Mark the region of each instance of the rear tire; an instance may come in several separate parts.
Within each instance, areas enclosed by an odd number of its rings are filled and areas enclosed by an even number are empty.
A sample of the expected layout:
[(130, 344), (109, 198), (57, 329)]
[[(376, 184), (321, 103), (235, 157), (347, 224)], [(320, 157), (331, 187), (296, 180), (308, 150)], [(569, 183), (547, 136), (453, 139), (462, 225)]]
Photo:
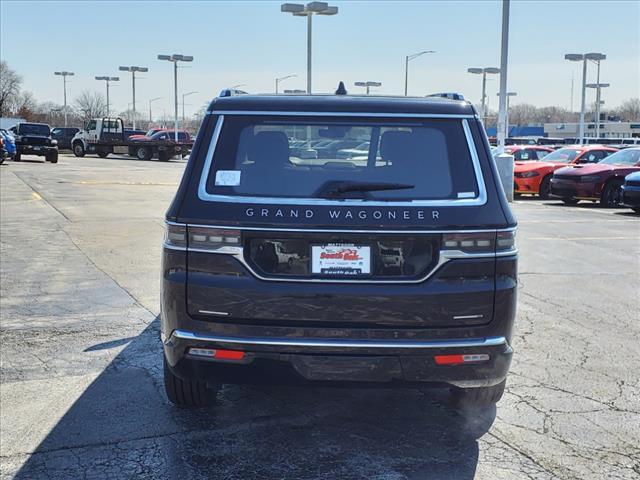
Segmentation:
[(13, 161), (18, 162), (22, 161), (21, 160), (21, 154), (17, 153), (16, 153), (13, 159)]
[(632, 207), (632, 209), (635, 213), (640, 214), (640, 207)]
[(194, 380), (184, 380), (176, 376), (170, 369), (163, 354), (164, 378), (165, 391), (169, 401), (177, 406), (193, 408), (209, 406), (215, 401), (215, 390), (207, 387), (206, 382)]
[(97, 155), (101, 158), (105, 158), (108, 156), (110, 152), (108, 150), (104, 149), (100, 149), (98, 150), (97, 151)]
[(621, 192), (620, 188), (622, 185), (621, 181), (612, 180), (608, 182), (605, 186), (601, 195), (600, 203), (601, 207), (612, 208), (619, 207), (621, 203)]
[(85, 155), (85, 150), (83, 144), (80, 142), (78, 142), (73, 145), (73, 152), (76, 157), (84, 157)]
[(136, 151), (136, 155), (138, 159), (143, 160), (150, 160), (152, 157), (152, 152), (150, 148), (146, 147), (138, 147)]
[(163, 161), (164, 162), (169, 161), (170, 157), (167, 151), (159, 151), (158, 153), (158, 157), (159, 161)]
[(506, 379), (498, 384), (490, 387), (470, 388), (451, 388), (451, 396), (454, 406), (459, 408), (472, 407), (487, 407), (495, 404), (502, 398), (506, 384)]
[(550, 185), (551, 175), (546, 175), (542, 180), (540, 184), (539, 191), (539, 198), (543, 200), (548, 200), (550, 196)]
[(579, 201), (579, 200), (571, 198), (563, 198), (562, 201), (565, 205), (577, 205)]
[(58, 163), (58, 152), (56, 151), (46, 156), (46, 161), (48, 161), (51, 163)]

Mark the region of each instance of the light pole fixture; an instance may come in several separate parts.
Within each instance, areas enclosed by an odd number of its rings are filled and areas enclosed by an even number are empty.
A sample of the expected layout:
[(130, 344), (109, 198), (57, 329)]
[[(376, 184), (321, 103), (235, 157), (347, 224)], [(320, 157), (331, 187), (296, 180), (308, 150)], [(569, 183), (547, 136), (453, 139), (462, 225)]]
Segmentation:
[[(510, 97), (517, 96), (517, 92), (506, 92), (506, 113), (505, 117), (506, 131), (506, 135), (508, 138), (509, 130), (509, 113), (510, 101)], [(495, 94), (499, 97), (500, 93)]]
[(481, 116), (483, 123), (486, 123), (486, 78), (487, 74), (496, 74), (500, 73), (500, 69), (493, 67), (486, 67), (482, 68), (468, 68), (467, 71), (469, 73), (482, 75), (482, 88), (481, 111)]
[(586, 103), (586, 87), (587, 65), (587, 60), (591, 60), (597, 62), (599, 67), (599, 62), (604, 59), (606, 59), (606, 55), (599, 53), (589, 53), (585, 54), (565, 54), (565, 59), (569, 61), (579, 61), (583, 62), (582, 88), (580, 117), (579, 124), (579, 135), (580, 143), (584, 142), (585, 127), (584, 122)]
[(185, 97), (189, 96), (190, 95), (198, 93), (197, 91), (192, 91), (182, 95), (182, 117), (183, 127), (185, 123)]
[(136, 127), (136, 103), (135, 86), (135, 82), (136, 78), (135, 76), (136, 72), (148, 72), (148, 67), (132, 66), (120, 66), (119, 69), (121, 71), (127, 71), (132, 73), (132, 93), (133, 91), (132, 97), (133, 125), (133, 129), (137, 128)]
[(178, 139), (178, 83), (177, 76), (178, 66), (178, 62), (193, 62), (193, 56), (189, 56), (180, 54), (174, 54), (170, 55), (158, 55), (156, 59), (161, 60), (169, 61), (174, 63), (174, 118), (175, 140), (177, 143)]
[(285, 80), (290, 78), (297, 77), (297, 75), (293, 74), (292, 75), (288, 75), (281, 77), (276, 78), (275, 81), (275, 93), (278, 94), (279, 87), (279, 83)]
[(63, 110), (64, 116), (64, 126), (67, 127), (67, 104), (66, 81), (66, 77), (69, 76), (74, 76), (74, 72), (64, 71), (60, 71), (58, 72), (54, 72), (54, 75), (63, 77), (63, 82), (64, 104), (64, 112)]
[(586, 84), (586, 88), (596, 88), (596, 96), (595, 119), (595, 137), (598, 138), (600, 130), (600, 106), (604, 103), (601, 99), (601, 88), (607, 88), (611, 85), (608, 83), (601, 83), (597, 82), (599, 83)]
[(149, 123), (151, 123), (153, 122), (152, 117), (152, 103), (165, 97), (155, 97), (157, 98), (150, 99), (149, 102)]
[(106, 93), (107, 113), (107, 117), (109, 116), (110, 112), (110, 105), (109, 96), (110, 82), (115, 81), (120, 81), (119, 77), (99, 76), (95, 76), (95, 79), (101, 81), (105, 81), (106, 83)]
[(281, 4), (281, 12), (290, 13), (294, 16), (307, 17), (307, 93), (311, 94), (312, 90), (312, 19), (313, 15), (322, 15), (329, 16), (338, 14), (338, 6), (330, 6), (325, 2), (314, 1), (306, 4), (287, 3)]
[(354, 85), (356, 86), (365, 87), (366, 89), (366, 95), (369, 95), (370, 91), (370, 87), (379, 87), (383, 84), (381, 82), (371, 81), (368, 81), (364, 82), (355, 82)]
[(433, 53), (437, 53), (435, 51), (427, 50), (428, 51), (423, 51), (409, 55), (408, 54), (405, 58), (405, 84), (404, 95), (407, 96), (408, 94), (408, 71), (409, 61), (410, 61), (421, 56), (425, 54)]

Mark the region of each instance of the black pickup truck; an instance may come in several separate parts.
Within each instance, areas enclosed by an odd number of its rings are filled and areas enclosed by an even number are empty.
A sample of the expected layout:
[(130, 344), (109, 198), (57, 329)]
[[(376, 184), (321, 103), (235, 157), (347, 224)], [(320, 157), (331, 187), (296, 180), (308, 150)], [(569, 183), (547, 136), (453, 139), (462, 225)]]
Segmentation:
[(33, 123), (19, 123), (10, 129), (14, 134), (15, 138), (16, 150), (14, 161), (21, 161), (21, 154), (26, 154), (40, 156), (44, 156), (46, 161), (53, 163), (58, 163), (58, 150), (57, 141), (51, 137), (51, 127), (47, 124)]
[(130, 139), (127, 131), (121, 118), (106, 117), (89, 120), (84, 129), (79, 131), (72, 139), (71, 144), (75, 156), (82, 157), (88, 153), (94, 153), (103, 158), (114, 152), (117, 147), (124, 147), (122, 153), (135, 151), (137, 157), (146, 161), (156, 155), (160, 161), (167, 161), (174, 156), (189, 154), (193, 144), (191, 137), (184, 137), (176, 142), (174, 138), (150, 138), (143, 141)]

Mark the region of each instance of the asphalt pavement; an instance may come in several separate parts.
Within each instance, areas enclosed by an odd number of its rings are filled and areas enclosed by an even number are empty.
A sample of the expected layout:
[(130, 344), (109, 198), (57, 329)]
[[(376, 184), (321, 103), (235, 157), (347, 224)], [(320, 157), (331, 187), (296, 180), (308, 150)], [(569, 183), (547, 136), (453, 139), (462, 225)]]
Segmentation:
[(33, 157), (0, 165), (0, 298), (0, 478), (297, 479), (640, 479), (640, 217), (625, 209), (602, 209), (590, 204), (567, 207), (555, 201), (519, 200), (512, 205), (519, 221), (518, 244), (521, 251), (514, 359), (504, 398), (496, 408), (458, 413), (447, 406), (444, 391), (432, 390), (346, 389), (225, 386), (211, 409), (189, 410), (172, 407), (164, 397), (159, 329), (159, 275), (163, 217), (183, 172), (185, 161), (147, 162), (120, 157), (75, 157), (62, 154), (57, 165)]

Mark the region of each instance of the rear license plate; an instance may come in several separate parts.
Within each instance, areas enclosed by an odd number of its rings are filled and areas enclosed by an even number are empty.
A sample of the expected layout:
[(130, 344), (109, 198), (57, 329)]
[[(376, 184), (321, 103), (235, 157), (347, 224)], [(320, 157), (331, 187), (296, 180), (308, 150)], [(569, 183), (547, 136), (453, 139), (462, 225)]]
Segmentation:
[(370, 275), (371, 271), (371, 247), (358, 245), (346, 244), (327, 244), (325, 245), (312, 245), (311, 249), (312, 267), (312, 273), (316, 274), (336, 276), (351, 276)]

